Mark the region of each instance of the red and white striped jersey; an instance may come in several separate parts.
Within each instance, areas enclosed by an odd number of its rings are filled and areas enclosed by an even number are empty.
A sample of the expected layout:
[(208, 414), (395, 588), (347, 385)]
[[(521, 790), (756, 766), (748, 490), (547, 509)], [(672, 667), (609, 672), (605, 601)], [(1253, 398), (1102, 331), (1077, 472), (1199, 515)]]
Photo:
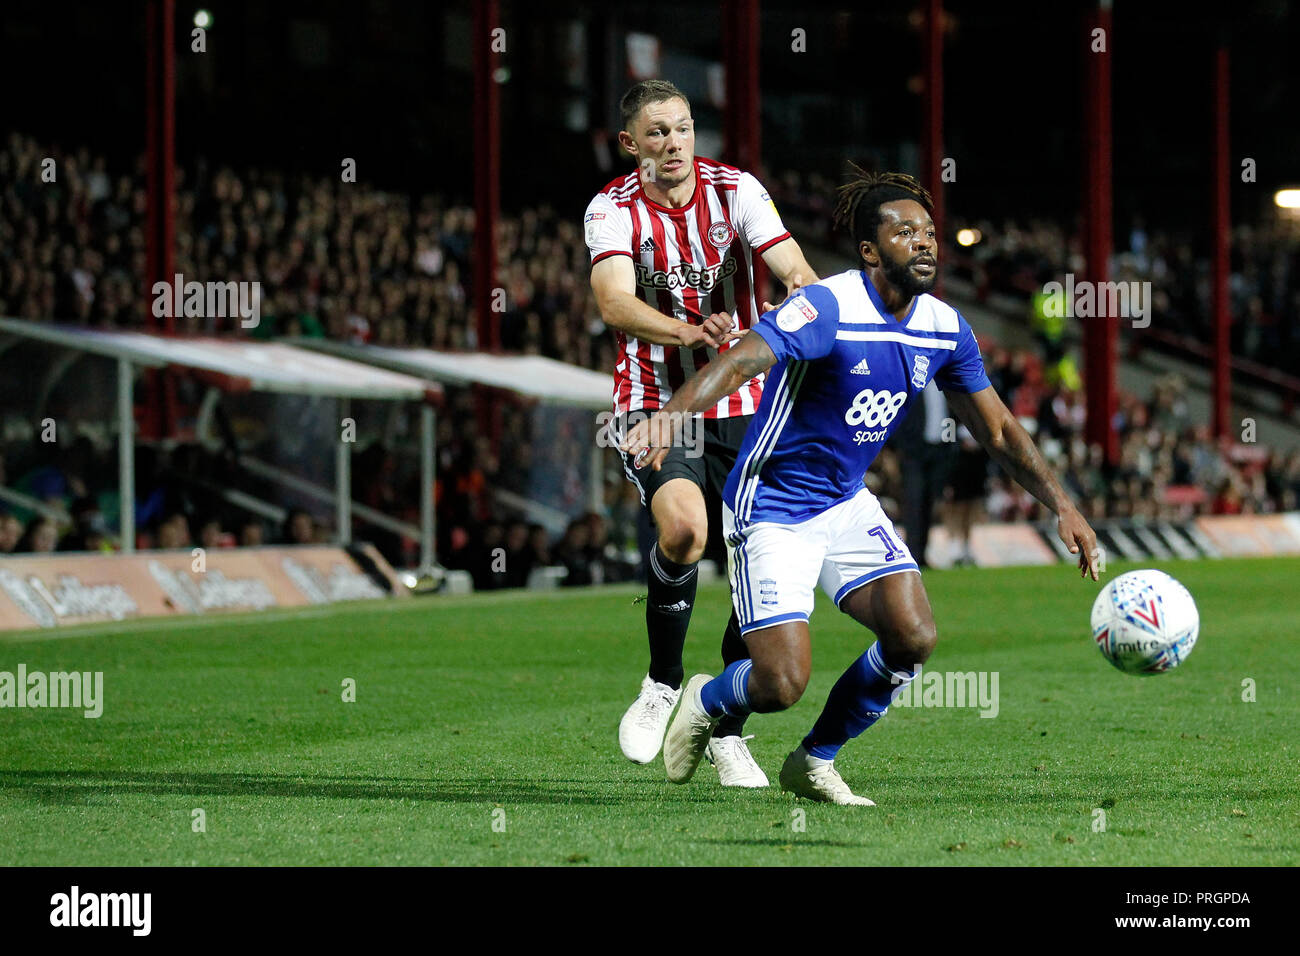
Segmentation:
[[(628, 255), (634, 262), (637, 296), (663, 314), (698, 326), (711, 313), (730, 312), (741, 328), (752, 328), (760, 318), (753, 285), (753, 256), (789, 237), (767, 192), (753, 175), (711, 159), (695, 158), (696, 188), (690, 202), (677, 210), (659, 205), (646, 195), (636, 170), (610, 183), (588, 204), (583, 229), (593, 264), (613, 255)], [(692, 349), (648, 343), (618, 331), (619, 358), (614, 373), (614, 412), (660, 409), (681, 385), (719, 353), (713, 348)], [(725, 418), (755, 414), (761, 397), (762, 376), (754, 379), (704, 413), (704, 418)]]

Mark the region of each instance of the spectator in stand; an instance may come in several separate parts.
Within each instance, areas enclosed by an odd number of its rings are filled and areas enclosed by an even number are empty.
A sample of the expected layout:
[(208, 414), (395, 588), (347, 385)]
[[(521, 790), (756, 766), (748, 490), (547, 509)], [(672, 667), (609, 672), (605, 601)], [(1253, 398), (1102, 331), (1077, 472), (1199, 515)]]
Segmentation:
[(0, 553), (11, 553), (16, 551), (18, 545), (24, 534), (23, 524), (14, 515), (7, 513), (2, 513), (0, 517)]
[(561, 584), (565, 586), (584, 586), (596, 583), (595, 578), (599, 564), (593, 564), (592, 557), (588, 549), (590, 542), (590, 525), (580, 517), (570, 522), (563, 538), (556, 548), (555, 560), (564, 566), (567, 573)]
[(207, 550), (212, 550), (226, 546), (227, 537), (224, 532), (219, 518), (213, 516), (202, 522), (199, 531), (199, 545)]
[(937, 504), (942, 498), (955, 455), (954, 435), (945, 434), (951, 420), (943, 392), (932, 382), (922, 391), (920, 403), (903, 420), (895, 432), (894, 441), (901, 457), (903, 522), (908, 547), (921, 568), (928, 568), (927, 555), (930, 530)]
[(56, 551), (59, 539), (59, 532), (57, 524), (50, 518), (39, 516), (32, 519), (29, 523), (22, 538), (19, 542), (15, 551), (33, 553), (52, 553)]
[(470, 534), (464, 527), (457, 525), (449, 528), (446, 537), (445, 545), (441, 546), (439, 550), (440, 560), (444, 567), (451, 570), (461, 570), (470, 571), (473, 563), (473, 555), (470, 545)]
[(523, 587), (527, 585), (529, 577), (536, 564), (534, 555), (529, 546), (529, 528), (525, 522), (517, 520), (510, 523), (506, 532), (504, 545), (506, 556), (506, 587)]
[(1269, 499), (1278, 503), (1279, 511), (1295, 511), (1300, 505), (1300, 448), (1285, 456), (1276, 450), (1271, 452), (1265, 471), (1265, 490)]
[(1211, 505), (1211, 513), (1217, 515), (1236, 515), (1241, 514), (1245, 511), (1251, 510), (1249, 505), (1243, 502), (1241, 490), (1237, 481), (1230, 477), (1222, 480), (1219, 485)]
[(305, 510), (298, 508), (290, 511), (285, 520), (282, 535), (284, 543), (294, 545), (304, 545), (316, 543), (317, 529), (315, 520), (311, 514)]
[(482, 526), (478, 544), (474, 549), (474, 557), (470, 569), (476, 590), (492, 590), (508, 587), (509, 569), (508, 555), (504, 547), (505, 535), (501, 522), (490, 521)]
[(617, 547), (609, 541), (609, 524), (604, 517), (595, 512), (587, 512), (582, 519), (587, 525), (588, 539), (586, 551), (592, 572), (593, 583), (607, 583), (630, 580), (636, 568), (624, 560)]
[(81, 497), (72, 505), (71, 514), (73, 528), (59, 544), (59, 551), (91, 551), (112, 550), (105, 522), (97, 501), (90, 497)]
[(256, 547), (264, 544), (264, 526), (261, 520), (251, 517), (246, 519), (240, 527), (238, 544), (242, 547)]
[(534, 568), (551, 566), (554, 562), (552, 558), (549, 537), (543, 525), (534, 523), (528, 526), (528, 548)]
[(985, 499), (988, 479), (988, 455), (963, 424), (958, 429), (957, 455), (951, 471), (950, 499), (947, 511), (949, 533), (955, 548), (954, 564), (973, 564), (970, 544), (971, 529), (980, 518)]
[(156, 541), (156, 547), (164, 550), (188, 548), (193, 544), (188, 520), (185, 514), (181, 512), (171, 512), (159, 523)]

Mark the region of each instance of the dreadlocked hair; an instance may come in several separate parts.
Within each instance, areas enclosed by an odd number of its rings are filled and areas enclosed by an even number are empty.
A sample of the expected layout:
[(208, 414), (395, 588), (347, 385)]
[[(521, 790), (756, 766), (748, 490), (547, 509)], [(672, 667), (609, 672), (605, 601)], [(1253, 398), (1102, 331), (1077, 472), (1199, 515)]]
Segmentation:
[(876, 241), (877, 231), (882, 221), (880, 206), (885, 203), (905, 199), (917, 200), (928, 212), (934, 212), (931, 194), (913, 177), (905, 173), (893, 172), (870, 173), (853, 163), (848, 162), (855, 177), (838, 188), (838, 200), (834, 211), (833, 222), (836, 228), (846, 229), (857, 243), (864, 241)]

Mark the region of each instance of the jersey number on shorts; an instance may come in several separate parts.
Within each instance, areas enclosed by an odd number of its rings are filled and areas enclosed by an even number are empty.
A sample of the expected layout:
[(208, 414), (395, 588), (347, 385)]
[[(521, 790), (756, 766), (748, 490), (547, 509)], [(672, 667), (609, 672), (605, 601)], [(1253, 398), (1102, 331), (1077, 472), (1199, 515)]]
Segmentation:
[(878, 391), (869, 388), (863, 390), (856, 395), (845, 416), (845, 423), (852, 426), (861, 425), (868, 428), (887, 426), (896, 416), (908, 397), (906, 392), (895, 393), (885, 390)]
[(890, 536), (882, 524), (868, 529), (868, 534), (878, 537), (884, 546), (886, 551), (884, 556), (884, 560), (891, 561), (903, 554), (902, 548), (896, 548)]

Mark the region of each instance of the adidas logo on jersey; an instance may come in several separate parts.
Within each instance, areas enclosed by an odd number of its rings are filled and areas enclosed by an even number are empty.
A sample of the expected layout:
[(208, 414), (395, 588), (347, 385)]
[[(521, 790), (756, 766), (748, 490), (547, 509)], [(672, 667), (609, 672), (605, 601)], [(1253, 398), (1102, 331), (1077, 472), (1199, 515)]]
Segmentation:
[(655, 244), (652, 238), (648, 238), (640, 245), (640, 253), (647, 253), (654, 252), (656, 248)]
[(864, 357), (858, 364), (851, 369), (850, 374), (861, 375), (870, 375), (870, 370), (867, 361)]

